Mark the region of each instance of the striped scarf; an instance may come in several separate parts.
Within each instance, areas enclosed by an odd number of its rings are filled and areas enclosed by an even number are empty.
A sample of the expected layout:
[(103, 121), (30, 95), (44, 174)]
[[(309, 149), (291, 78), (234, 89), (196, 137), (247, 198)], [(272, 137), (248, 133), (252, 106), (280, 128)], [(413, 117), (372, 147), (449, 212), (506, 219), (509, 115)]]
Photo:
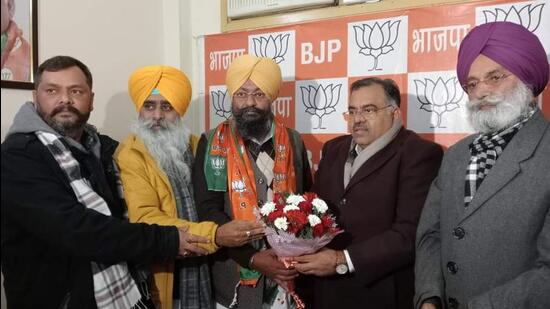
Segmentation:
[[(214, 308), (213, 298), (210, 281), (210, 275), (206, 259), (205, 257), (197, 257), (193, 258), (187, 258), (179, 261), (175, 264), (179, 266), (179, 287), (180, 309), (209, 309)], [(177, 175), (177, 171), (170, 172), (165, 171), (172, 186), (176, 201), (176, 205), (178, 217), (185, 220), (193, 222), (198, 222), (198, 216), (193, 197), (193, 189), (189, 179), (188, 183), (181, 177), (173, 177), (169, 175)], [(183, 156), (186, 164), (191, 167), (193, 164), (193, 155), (189, 146)]]
[[(135, 282), (131, 276), (126, 262), (112, 265), (106, 265), (91, 261), (91, 267), (93, 276), (94, 290), (94, 295), (98, 309), (126, 309), (135, 306), (139, 308), (140, 304), (141, 295)], [(81, 176), (80, 167), (79, 163), (73, 156), (71, 152), (63, 143), (59, 137), (51, 133), (40, 131), (36, 131), (35, 133), (40, 141), (49, 151), (57, 162), (68, 179), (73, 190), (79, 202), (89, 208), (107, 216), (112, 215), (106, 202), (92, 189), (88, 181)]]
[(489, 134), (483, 134), (477, 137), (469, 146), (471, 157), (467, 168), (465, 180), (465, 191), (464, 206), (468, 207), (484, 179), (485, 179), (508, 143), (529, 119), (534, 114), (535, 110), (533, 110), (524, 118), (515, 124), (498, 132)]

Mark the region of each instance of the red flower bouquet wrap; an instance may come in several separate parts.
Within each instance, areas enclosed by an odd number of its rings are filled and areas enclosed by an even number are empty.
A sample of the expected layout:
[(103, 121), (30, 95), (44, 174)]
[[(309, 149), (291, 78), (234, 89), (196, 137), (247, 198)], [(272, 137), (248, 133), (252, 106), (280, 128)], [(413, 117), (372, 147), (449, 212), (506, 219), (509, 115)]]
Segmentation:
[[(279, 258), (284, 263), (286, 267), (291, 267), (293, 257), (316, 252), (330, 242), (337, 234), (341, 232), (337, 227), (334, 217), (329, 213), (327, 204), (314, 193), (307, 192), (302, 195), (286, 194), (275, 194), (272, 202), (268, 202), (260, 207), (258, 215), (261, 221), (265, 223), (266, 227), (265, 231), (268, 242)], [(294, 300), (297, 308), (304, 308), (304, 304), (299, 297), (294, 291), (292, 281), (287, 286), (288, 291)]]

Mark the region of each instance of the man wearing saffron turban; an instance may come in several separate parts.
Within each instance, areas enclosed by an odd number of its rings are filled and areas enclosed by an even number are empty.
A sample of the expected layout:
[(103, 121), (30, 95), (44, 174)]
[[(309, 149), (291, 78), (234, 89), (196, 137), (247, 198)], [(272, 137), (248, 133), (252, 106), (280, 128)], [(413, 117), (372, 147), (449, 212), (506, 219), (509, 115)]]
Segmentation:
[[(272, 59), (244, 55), (234, 60), (228, 70), (226, 77), (227, 90), (232, 99), (232, 117), (208, 132), (204, 133), (199, 141), (193, 181), (197, 206), (201, 220), (211, 220), (221, 224), (232, 219), (255, 220), (254, 210), (265, 202), (273, 200), (273, 193), (293, 192), (300, 193), (310, 188), (311, 176), (305, 147), (299, 133), (283, 125), (271, 112), (271, 106), (278, 95), (282, 80), (280, 68)], [(275, 297), (270, 297), (281, 291), (275, 283), (293, 279), (297, 276), (296, 270), (285, 268), (271, 249), (267, 249), (264, 238), (243, 246), (219, 250), (215, 255), (211, 256), (214, 293), (218, 308), (231, 307), (256, 309), (262, 307), (264, 303), (271, 304)]]
[(202, 251), (188, 250), (181, 260), (164, 261), (153, 264), (150, 268), (154, 276), (151, 290), (156, 307), (165, 309), (180, 308), (213, 308), (213, 300), (210, 285), (210, 275), (205, 258), (197, 255), (215, 252), (219, 246), (241, 246), (252, 239), (244, 237), (235, 237), (252, 229), (260, 234), (263, 230), (260, 224), (243, 221), (233, 221), (219, 227), (213, 222), (198, 222), (197, 210), (195, 206), (191, 181), (191, 173), (193, 161), (193, 147), (198, 139), (190, 134), (182, 119), (191, 101), (191, 85), (185, 74), (176, 68), (158, 65), (144, 67), (136, 70), (131, 76), (128, 83), (129, 93), (139, 115), (133, 132), (117, 150), (115, 157), (120, 170), (130, 221), (152, 224), (185, 227), (188, 233), (208, 239), (208, 244), (200, 244)]
[(462, 41), (458, 56), (457, 76), (469, 98), (467, 106), (469, 120), (478, 133), (464, 139), (450, 148), (444, 157), (440, 171), (430, 190), (417, 231), (415, 276), (416, 289), (415, 302), (416, 308), (464, 308), (475, 309), (550, 308), (550, 125), (537, 106), (537, 98), (547, 85), (549, 76), (547, 54), (538, 38), (522, 26), (508, 22), (494, 22), (475, 27)]

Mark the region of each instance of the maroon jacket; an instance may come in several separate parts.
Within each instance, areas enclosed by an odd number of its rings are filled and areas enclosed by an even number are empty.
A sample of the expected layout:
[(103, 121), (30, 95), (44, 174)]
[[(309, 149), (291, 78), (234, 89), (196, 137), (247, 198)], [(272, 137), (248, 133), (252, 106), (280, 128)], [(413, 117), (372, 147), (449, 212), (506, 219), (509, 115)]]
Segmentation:
[(421, 211), (431, 183), (438, 171), (443, 153), (442, 148), (437, 144), (422, 139), (412, 131), (401, 129), (395, 138), (387, 145), (363, 164), (350, 181), (348, 187), (344, 189), (344, 166), (349, 152), (352, 139), (350, 135), (338, 137), (326, 143), (323, 148), (322, 157), (315, 179), (313, 190), (328, 203), (330, 208), (337, 216), (339, 226), (346, 231), (338, 236), (327, 246), (338, 250), (347, 249), (355, 269), (354, 273), (314, 279), (314, 308), (408, 308), (413, 308), (414, 280), (413, 270), (415, 234)]

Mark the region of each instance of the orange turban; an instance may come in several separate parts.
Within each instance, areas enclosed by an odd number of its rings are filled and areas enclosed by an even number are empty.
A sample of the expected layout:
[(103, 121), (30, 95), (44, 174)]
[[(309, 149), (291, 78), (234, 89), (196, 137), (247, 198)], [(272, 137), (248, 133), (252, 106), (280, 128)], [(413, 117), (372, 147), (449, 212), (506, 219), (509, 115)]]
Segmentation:
[(228, 69), (226, 77), (226, 85), (231, 96), (248, 80), (250, 80), (259, 88), (273, 100), (277, 99), (282, 80), (281, 71), (278, 65), (273, 59), (264, 57), (256, 57), (247, 54), (239, 57), (234, 60)]
[(130, 77), (128, 84), (129, 93), (139, 113), (144, 102), (151, 94), (153, 89), (157, 89), (160, 94), (170, 103), (180, 116), (184, 115), (190, 103), (192, 90), (190, 82), (186, 75), (178, 69), (168, 66), (154, 65), (156, 66), (147, 66), (136, 70)]

